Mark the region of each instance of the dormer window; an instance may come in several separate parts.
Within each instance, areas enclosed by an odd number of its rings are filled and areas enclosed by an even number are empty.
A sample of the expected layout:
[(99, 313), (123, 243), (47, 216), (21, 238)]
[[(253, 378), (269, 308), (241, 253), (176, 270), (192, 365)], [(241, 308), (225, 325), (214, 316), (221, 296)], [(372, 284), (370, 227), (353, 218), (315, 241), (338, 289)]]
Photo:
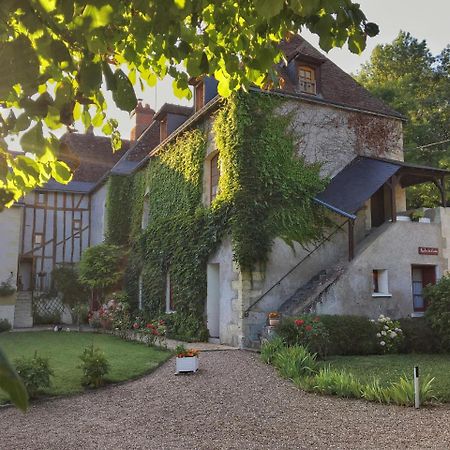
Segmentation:
[(309, 66), (300, 65), (298, 68), (298, 83), (300, 92), (309, 94), (316, 95), (317, 91), (315, 69)]

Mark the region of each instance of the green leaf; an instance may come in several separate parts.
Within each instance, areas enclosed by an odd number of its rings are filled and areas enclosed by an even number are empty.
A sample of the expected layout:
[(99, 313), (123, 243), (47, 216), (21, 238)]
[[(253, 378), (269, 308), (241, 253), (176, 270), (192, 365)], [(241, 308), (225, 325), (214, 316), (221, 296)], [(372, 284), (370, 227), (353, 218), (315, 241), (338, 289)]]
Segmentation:
[(0, 388), (8, 394), (12, 403), (24, 412), (28, 409), (28, 395), (25, 386), (15, 370), (6, 357), (0, 349)]
[(24, 152), (29, 152), (38, 155), (42, 154), (45, 150), (45, 140), (43, 135), (42, 124), (41, 122), (37, 122), (35, 126), (23, 134), (20, 140), (20, 143)]
[(58, 182), (64, 184), (66, 184), (71, 181), (73, 175), (69, 167), (65, 162), (58, 160), (51, 164), (52, 168), (52, 172), (51, 174), (54, 179)]
[(349, 37), (348, 43), (348, 47), (351, 52), (356, 54), (360, 54), (364, 49), (366, 45), (366, 37), (362, 33), (358, 32)]
[(91, 92), (99, 89), (101, 85), (102, 81), (102, 68), (100, 64), (96, 63), (89, 59), (90, 58), (85, 57), (80, 65), (79, 74), (78, 80), (81, 91), (85, 94), (90, 94)]
[(117, 69), (114, 76), (116, 83), (116, 88), (113, 92), (113, 99), (116, 105), (119, 109), (124, 110), (129, 112), (133, 111), (137, 104), (137, 100), (133, 86), (130, 81), (126, 75), (121, 69)]
[(379, 32), (379, 28), (377, 24), (370, 22), (365, 24), (365, 31), (368, 36), (371, 37), (377, 36)]
[(104, 77), (105, 77), (106, 85), (107, 90), (113, 91), (117, 88), (116, 84), (116, 80), (110, 66), (106, 61), (102, 61), (102, 69)]
[(283, 8), (284, 0), (252, 0), (258, 13), (262, 16), (266, 18), (270, 18), (280, 13)]

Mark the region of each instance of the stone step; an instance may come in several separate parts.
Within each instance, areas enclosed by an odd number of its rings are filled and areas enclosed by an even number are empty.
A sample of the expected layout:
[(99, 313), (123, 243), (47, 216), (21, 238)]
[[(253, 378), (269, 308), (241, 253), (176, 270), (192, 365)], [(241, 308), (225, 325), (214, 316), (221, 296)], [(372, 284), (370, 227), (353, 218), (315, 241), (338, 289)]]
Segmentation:
[(25, 292), (19, 292), (17, 296), (15, 308), (14, 321), (14, 328), (29, 328), (33, 326), (32, 305), (32, 297), (31, 293)]

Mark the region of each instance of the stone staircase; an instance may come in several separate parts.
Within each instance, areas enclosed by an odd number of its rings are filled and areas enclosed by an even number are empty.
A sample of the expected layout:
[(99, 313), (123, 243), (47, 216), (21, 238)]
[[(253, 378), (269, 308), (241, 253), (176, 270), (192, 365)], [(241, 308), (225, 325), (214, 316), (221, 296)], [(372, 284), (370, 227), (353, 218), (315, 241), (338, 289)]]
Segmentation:
[(32, 292), (26, 291), (19, 291), (17, 294), (15, 309), (14, 324), (14, 328), (29, 328), (33, 326), (32, 303)]
[(296, 291), (291, 297), (280, 306), (279, 311), (282, 315), (291, 316), (310, 312), (318, 301), (320, 300), (320, 295), (340, 277), (344, 272), (347, 264), (339, 264), (335, 266), (321, 271), (313, 277)]

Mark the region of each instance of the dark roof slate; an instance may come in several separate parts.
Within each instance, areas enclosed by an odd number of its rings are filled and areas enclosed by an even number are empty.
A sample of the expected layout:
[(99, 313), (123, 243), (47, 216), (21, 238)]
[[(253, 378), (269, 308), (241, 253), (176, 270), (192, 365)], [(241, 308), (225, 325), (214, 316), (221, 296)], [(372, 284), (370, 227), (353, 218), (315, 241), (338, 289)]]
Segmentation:
[(60, 158), (67, 163), (74, 172), (74, 176), (72, 181), (94, 183), (98, 181), (114, 166), (130, 147), (130, 141), (126, 140), (122, 140), (122, 147), (119, 151), (113, 152), (109, 137), (97, 136), (91, 133), (82, 134), (80, 133), (65, 133), (61, 139), (62, 149)]

